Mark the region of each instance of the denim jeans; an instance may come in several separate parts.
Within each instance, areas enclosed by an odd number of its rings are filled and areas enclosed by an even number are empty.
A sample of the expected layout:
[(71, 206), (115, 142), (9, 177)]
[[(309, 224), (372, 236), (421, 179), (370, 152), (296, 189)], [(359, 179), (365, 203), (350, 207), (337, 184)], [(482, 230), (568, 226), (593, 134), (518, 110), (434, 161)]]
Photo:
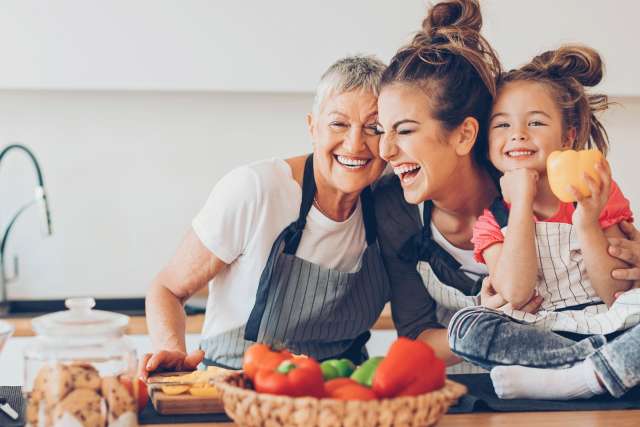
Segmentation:
[(618, 397), (640, 383), (640, 325), (635, 326), (608, 342), (606, 337), (602, 335), (585, 336), (581, 341), (575, 341), (550, 330), (541, 329), (518, 321), (497, 310), (479, 306), (464, 308), (456, 313), (449, 324), (448, 332), (449, 344), (453, 352), (464, 359), (489, 370), (495, 366), (506, 365), (518, 365), (541, 368), (565, 368), (587, 359), (591, 360), (599, 377), (611, 395)]

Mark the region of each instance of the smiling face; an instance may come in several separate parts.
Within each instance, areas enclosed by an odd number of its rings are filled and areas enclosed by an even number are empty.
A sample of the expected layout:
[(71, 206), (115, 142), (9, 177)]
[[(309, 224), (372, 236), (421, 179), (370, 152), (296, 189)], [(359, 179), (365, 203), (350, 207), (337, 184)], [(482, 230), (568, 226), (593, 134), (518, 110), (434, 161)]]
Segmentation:
[(405, 199), (410, 203), (417, 204), (429, 199), (434, 199), (458, 185), (453, 178), (460, 156), (451, 140), (456, 132), (446, 132), (441, 123), (431, 116), (428, 93), (413, 85), (396, 83), (383, 87), (378, 101), (379, 113), (379, 122), (384, 132), (381, 141), (381, 156), (391, 164), (395, 173), (399, 176)]
[(561, 111), (552, 96), (549, 88), (543, 83), (527, 81), (516, 81), (508, 83), (500, 89), (493, 108), (489, 128), (489, 153), (490, 159), (494, 166), (502, 172), (522, 168), (537, 170), (541, 174), (545, 174), (547, 158), (553, 151), (570, 148), (575, 135), (575, 130), (571, 129), (563, 133), (563, 123)]
[(320, 106), (317, 116), (309, 115), (307, 120), (314, 147), (314, 168), (317, 172), (319, 191), (322, 186), (328, 186), (341, 193), (350, 194), (359, 192), (374, 182), (381, 174), (385, 167), (385, 162), (379, 157), (379, 135), (376, 128), (377, 118), (377, 97), (372, 93), (358, 90), (327, 96)]

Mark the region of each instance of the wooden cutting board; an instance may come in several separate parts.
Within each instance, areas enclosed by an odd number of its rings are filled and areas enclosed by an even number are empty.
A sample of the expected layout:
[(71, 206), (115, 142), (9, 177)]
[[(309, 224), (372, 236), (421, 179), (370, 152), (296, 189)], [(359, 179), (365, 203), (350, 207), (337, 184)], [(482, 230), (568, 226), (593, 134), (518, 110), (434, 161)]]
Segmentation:
[(223, 403), (220, 397), (205, 397), (193, 396), (188, 392), (177, 395), (168, 395), (162, 392), (161, 387), (163, 377), (186, 374), (189, 372), (171, 372), (169, 373), (163, 373), (154, 375), (149, 378), (148, 383), (151, 401), (155, 409), (159, 414), (166, 415), (191, 414), (224, 413)]
[(164, 415), (193, 414), (220, 413), (224, 413), (224, 408), (221, 399), (217, 398), (208, 398), (193, 396), (188, 394), (174, 395), (167, 395), (159, 391), (153, 391), (151, 397), (153, 405), (158, 413)]

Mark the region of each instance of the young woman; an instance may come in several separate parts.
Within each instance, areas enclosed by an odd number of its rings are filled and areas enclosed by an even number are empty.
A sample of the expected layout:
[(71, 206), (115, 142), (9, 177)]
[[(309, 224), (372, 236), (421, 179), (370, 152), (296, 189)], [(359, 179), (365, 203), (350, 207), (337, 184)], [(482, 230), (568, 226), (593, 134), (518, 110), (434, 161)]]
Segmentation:
[[(473, 258), (472, 229), (477, 218), (499, 194), (495, 172), (487, 160), (487, 127), (500, 67), (493, 49), (480, 34), (482, 19), (478, 2), (470, 0), (453, 0), (438, 3), (429, 12), (420, 31), (409, 45), (399, 50), (383, 74), (378, 104), (379, 122), (383, 133), (380, 145), (381, 156), (389, 162), (395, 174), (383, 178), (374, 190), (379, 235), (386, 267), (392, 287), (392, 302), (402, 301), (402, 310), (393, 310), (394, 321), (400, 335), (423, 339), (433, 346), (439, 356), (451, 364), (460, 361), (450, 352), (445, 328), (453, 312), (469, 305), (480, 303), (480, 290), (488, 269)], [(540, 302), (540, 298), (534, 298), (522, 308), (533, 311)]]

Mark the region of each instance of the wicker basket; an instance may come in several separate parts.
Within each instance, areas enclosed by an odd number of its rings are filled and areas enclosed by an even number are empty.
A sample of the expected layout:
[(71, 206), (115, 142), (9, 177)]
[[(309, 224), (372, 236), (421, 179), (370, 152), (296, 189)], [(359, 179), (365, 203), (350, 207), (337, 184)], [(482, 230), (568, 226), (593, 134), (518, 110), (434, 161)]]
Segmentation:
[(405, 397), (367, 401), (346, 401), (333, 399), (299, 398), (258, 393), (251, 389), (240, 371), (217, 378), (215, 385), (221, 390), (224, 407), (227, 414), (240, 426), (251, 426), (278, 427), (282, 426), (323, 427), (426, 426), (435, 425), (453, 403), (468, 391), (464, 385), (448, 380), (442, 389), (414, 397)]

